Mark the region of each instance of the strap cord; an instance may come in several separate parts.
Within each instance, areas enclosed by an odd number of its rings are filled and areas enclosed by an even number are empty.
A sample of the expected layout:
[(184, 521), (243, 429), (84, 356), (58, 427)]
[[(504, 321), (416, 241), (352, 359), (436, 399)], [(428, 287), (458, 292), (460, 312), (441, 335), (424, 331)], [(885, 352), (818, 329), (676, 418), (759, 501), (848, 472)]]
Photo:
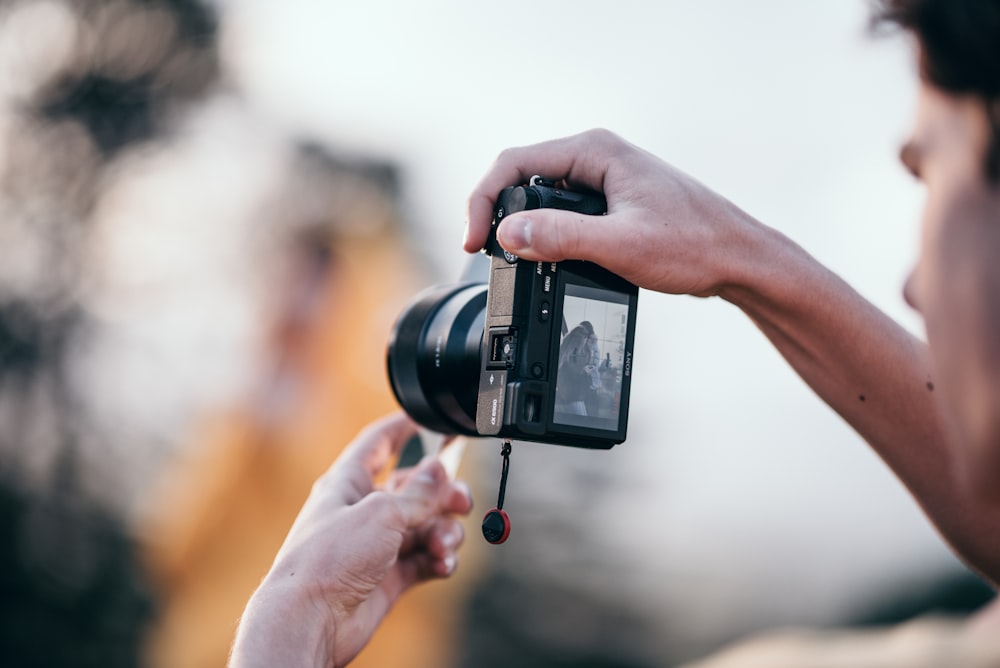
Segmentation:
[(505, 497), (505, 492), (510, 464), (510, 456), (512, 448), (509, 439), (503, 442), (501, 453), (503, 460), (499, 492), (497, 505), (497, 509), (502, 510)]

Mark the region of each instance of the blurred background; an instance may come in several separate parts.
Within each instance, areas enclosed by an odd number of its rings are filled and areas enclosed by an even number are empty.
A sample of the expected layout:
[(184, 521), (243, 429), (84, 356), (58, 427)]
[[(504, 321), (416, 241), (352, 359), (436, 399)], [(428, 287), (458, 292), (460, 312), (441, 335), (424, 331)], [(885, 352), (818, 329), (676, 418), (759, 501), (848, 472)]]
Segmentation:
[[(695, 0), (552, 3), (329, 3), (312, 0), (2, 0), (0, 7), (0, 527), (0, 641), (15, 665), (141, 665), (197, 668), (222, 665), (242, 606), (262, 575), (314, 479), (365, 422), (394, 408), (384, 371), (384, 340), (396, 314), (422, 286), (457, 279), (467, 260), (461, 249), (465, 197), (501, 149), (605, 126), (693, 174), (765, 222), (782, 230), (918, 334), (921, 326), (899, 295), (914, 253), (921, 191), (896, 163), (897, 147), (907, 132), (916, 79), (906, 42), (867, 36), (865, 2)], [(641, 294), (628, 442), (606, 453), (515, 443), (505, 505), (515, 525), (508, 543), (487, 549), (472, 518), (460, 573), (448, 583), (418, 589), (398, 606), (356, 666), (663, 666), (698, 657), (751, 632), (784, 625), (833, 626), (888, 623), (930, 611), (965, 611), (986, 601), (990, 591), (955, 561), (904, 490), (860, 439), (795, 376), (748, 320), (725, 302)], [(492, 505), (500, 470), (499, 442), (470, 442), (460, 472), (472, 482), (480, 511)]]

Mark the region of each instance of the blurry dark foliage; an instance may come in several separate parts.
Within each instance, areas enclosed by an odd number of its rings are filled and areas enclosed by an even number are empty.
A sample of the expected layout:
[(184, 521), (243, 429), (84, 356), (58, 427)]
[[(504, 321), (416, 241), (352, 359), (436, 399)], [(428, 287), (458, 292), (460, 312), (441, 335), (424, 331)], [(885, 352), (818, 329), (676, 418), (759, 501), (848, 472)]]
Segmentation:
[[(120, 12), (123, 19), (128, 18), (125, 11), (166, 10), (161, 14), (149, 14), (154, 20), (139, 22), (123, 20), (118, 24), (105, 18), (101, 29), (110, 33), (101, 37), (134, 49), (137, 42), (141, 45), (146, 37), (155, 45), (155, 39), (171, 30), (174, 41), (162, 52), (150, 46), (144, 54), (140, 45), (137, 53), (110, 54), (111, 58), (129, 58), (131, 67), (118, 76), (101, 71), (100, 67), (65, 73), (49, 86), (37, 102), (37, 112), (43, 118), (55, 121), (69, 119), (79, 121), (87, 128), (103, 154), (108, 158), (130, 143), (151, 139), (160, 128), (160, 115), (169, 110), (170, 102), (198, 97), (217, 79), (219, 66), (215, 41), (218, 25), (214, 11), (195, 0), (137, 0), (128, 4), (115, 0), (77, 0), (71, 4), (82, 22), (90, 21), (102, 9), (124, 5), (129, 8)], [(137, 30), (141, 33), (122, 37), (117, 30)]]
[(0, 391), (10, 391), (14, 394), (22, 394), (30, 380), (44, 366), (58, 366), (66, 346), (66, 340), (77, 318), (75, 314), (60, 312), (48, 319), (32, 303), (22, 300), (15, 300), (0, 304)]
[[(160, 138), (169, 115), (180, 105), (202, 97), (218, 79), (217, 15), (197, 0), (70, 0), (64, 3), (89, 36), (74, 46), (78, 56), (16, 111), (22, 118), (21, 132), (10, 137), (6, 164), (0, 167), (0, 201), (6, 214), (0, 225), (23, 242), (19, 248), (42, 249), (25, 276), (0, 287), (0, 666), (140, 666), (142, 637), (154, 610), (154, 599), (138, 560), (121, 509), (108, 508), (89, 496), (79, 478), (82, 446), (110, 436), (93, 432), (67, 378), (75, 345), (88, 328), (88, 317), (77, 298), (88, 217), (102, 169), (126, 145)], [(28, 461), (36, 451), (52, 452), (44, 475), (27, 475)], [(0, 0), (0, 10), (25, 5), (27, 0)]]
[[(103, 507), (80, 491), (76, 459), (81, 419), (66, 382), (68, 344), (82, 321), (79, 312), (71, 308), (45, 309), (24, 300), (0, 303), (0, 398), (4, 403), (4, 421), (0, 436), (4, 459), (0, 464), (0, 656), (5, 667), (55, 667), (64, 666), (124, 668), (141, 665), (142, 636), (154, 612), (154, 599), (120, 515)], [(39, 440), (52, 440), (58, 451), (45, 485), (27, 484), (23, 472), (31, 448), (53, 445)], [(39, 432), (39, 423), (48, 426)]]
[(98, 75), (89, 75), (80, 79), (67, 80), (51, 93), (52, 98), (41, 106), (40, 112), (43, 117), (56, 121), (70, 119), (83, 123), (104, 155), (109, 156), (130, 143), (150, 138), (154, 132), (153, 108), (155, 91), (148, 76), (129, 80), (117, 80)]
[(74, 666), (79, 667), (125, 668), (141, 665), (143, 634), (153, 612), (154, 599), (118, 517), (87, 498), (71, 492), (72, 486), (45, 492), (24, 488), (7, 475), (0, 477), (0, 655), (3, 665), (13, 668)]

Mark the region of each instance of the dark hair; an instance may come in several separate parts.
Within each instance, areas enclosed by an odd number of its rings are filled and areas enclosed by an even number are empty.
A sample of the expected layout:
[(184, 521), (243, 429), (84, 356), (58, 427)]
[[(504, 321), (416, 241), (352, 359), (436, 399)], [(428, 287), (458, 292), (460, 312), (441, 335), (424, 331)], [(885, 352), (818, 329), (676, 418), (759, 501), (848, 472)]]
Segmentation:
[(920, 74), (925, 81), (949, 93), (974, 96), (982, 100), (991, 127), (992, 137), (985, 158), (985, 173), (993, 184), (1000, 182), (1000, 0), (876, 0), (873, 13), (873, 27), (878, 28), (888, 25), (898, 26), (912, 33), (920, 44)]

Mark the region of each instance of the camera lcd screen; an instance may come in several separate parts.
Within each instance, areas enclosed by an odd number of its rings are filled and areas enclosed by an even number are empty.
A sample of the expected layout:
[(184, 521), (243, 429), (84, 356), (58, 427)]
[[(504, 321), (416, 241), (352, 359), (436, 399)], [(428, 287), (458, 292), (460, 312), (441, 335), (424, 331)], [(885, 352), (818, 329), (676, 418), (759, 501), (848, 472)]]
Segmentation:
[(612, 431), (618, 430), (629, 313), (629, 295), (613, 291), (574, 284), (566, 284), (563, 306), (563, 321), (559, 347), (555, 394), (552, 419), (554, 423)]

